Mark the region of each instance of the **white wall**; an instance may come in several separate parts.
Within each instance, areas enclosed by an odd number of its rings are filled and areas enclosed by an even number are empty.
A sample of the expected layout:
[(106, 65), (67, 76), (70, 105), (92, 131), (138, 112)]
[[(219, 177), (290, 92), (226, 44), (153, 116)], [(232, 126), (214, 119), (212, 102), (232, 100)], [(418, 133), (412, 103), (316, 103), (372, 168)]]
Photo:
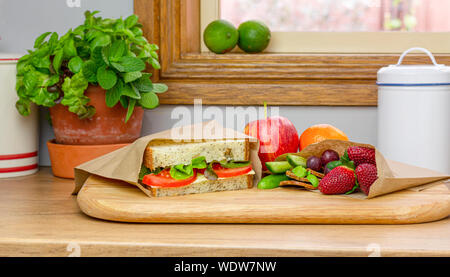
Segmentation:
[[(133, 13), (133, 0), (80, 0), (80, 8), (69, 8), (64, 0), (0, 0), (0, 52), (19, 53), (25, 53), (26, 49), (31, 48), (35, 39), (38, 35), (47, 31), (55, 31), (62, 35), (69, 28), (75, 27), (82, 23), (84, 10), (100, 10), (103, 17), (125, 17)], [(310, 125), (320, 123), (329, 123), (341, 129), (354, 141), (376, 144), (377, 124), (377, 107), (289, 107), (280, 107), (280, 115), (287, 117), (292, 121), (300, 133)], [(178, 120), (171, 117), (174, 106), (165, 105), (153, 110), (146, 111), (143, 126), (142, 135), (148, 134), (170, 128)], [(53, 137), (53, 133), (45, 118), (46, 110), (41, 110), (40, 165), (50, 165), (45, 142)], [(187, 106), (192, 113), (192, 106)], [(224, 107), (219, 108), (224, 111)]]

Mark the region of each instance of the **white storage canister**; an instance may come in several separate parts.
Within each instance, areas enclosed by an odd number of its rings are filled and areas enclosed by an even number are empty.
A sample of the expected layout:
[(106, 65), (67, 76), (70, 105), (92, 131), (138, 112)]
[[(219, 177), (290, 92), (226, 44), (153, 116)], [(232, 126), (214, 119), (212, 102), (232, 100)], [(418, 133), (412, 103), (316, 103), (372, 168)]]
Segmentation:
[(15, 106), (18, 97), (15, 89), (16, 81), (16, 67), (17, 61), (20, 55), (0, 54), (0, 178), (22, 176), (34, 173), (38, 170), (38, 144), (39, 140), (38, 119), (38, 112), (36, 106), (32, 105), (31, 115), (25, 117), (20, 115)]
[[(378, 149), (389, 159), (435, 170), (443, 173), (450, 174), (450, 70), (448, 66), (437, 64), (433, 56), (428, 50), (421, 48), (411, 48), (402, 54), (397, 64), (382, 68), (378, 72), (377, 80), (378, 88)], [(410, 51), (424, 51), (430, 58), (434, 65), (402, 65), (403, 59)]]

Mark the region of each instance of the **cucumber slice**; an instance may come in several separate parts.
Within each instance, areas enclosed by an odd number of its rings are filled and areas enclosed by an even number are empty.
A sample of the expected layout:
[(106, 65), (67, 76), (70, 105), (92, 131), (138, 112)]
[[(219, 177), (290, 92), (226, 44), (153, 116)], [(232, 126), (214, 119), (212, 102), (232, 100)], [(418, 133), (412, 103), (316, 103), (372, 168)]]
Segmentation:
[(307, 161), (308, 160), (300, 156), (289, 154), (288, 153), (287, 158), (286, 156), (287, 160), (291, 165), (293, 167), (301, 166), (306, 168)]
[(305, 167), (302, 166), (298, 166), (293, 169), (292, 168), (292, 173), (296, 175), (296, 176), (300, 178), (304, 178), (306, 177), (308, 172), (307, 171)]
[(313, 186), (313, 187), (317, 188), (319, 184), (319, 180), (318, 179), (315, 175), (311, 174), (308, 174), (307, 178), (309, 181)]
[(265, 163), (268, 170), (274, 174), (280, 174), (284, 173), (288, 170), (292, 168), (292, 167), (289, 162), (285, 161), (281, 161), (277, 162), (267, 162)]

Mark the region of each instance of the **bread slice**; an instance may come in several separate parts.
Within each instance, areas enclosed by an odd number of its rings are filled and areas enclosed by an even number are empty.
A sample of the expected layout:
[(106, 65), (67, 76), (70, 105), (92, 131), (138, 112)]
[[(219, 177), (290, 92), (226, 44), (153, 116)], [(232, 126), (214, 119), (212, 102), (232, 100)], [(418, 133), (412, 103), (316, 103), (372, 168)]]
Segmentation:
[(190, 164), (192, 159), (203, 155), (208, 163), (216, 160), (220, 161), (229, 158), (236, 160), (249, 160), (249, 143), (248, 139), (241, 139), (239, 140), (221, 140), (198, 142), (183, 142), (177, 143), (170, 141), (151, 141), (144, 152), (143, 164), (151, 170), (155, 170), (156, 168), (165, 167), (181, 164)]
[(253, 179), (254, 171), (252, 171), (248, 174), (234, 177), (226, 178), (220, 178), (214, 181), (206, 179), (203, 175), (199, 175), (196, 181), (186, 186), (181, 187), (167, 188), (160, 188), (147, 186), (143, 185), (142, 187), (146, 190), (146, 194), (150, 196), (156, 197), (169, 196), (176, 196), (190, 194), (194, 194), (211, 192), (235, 190), (248, 189), (253, 187)]

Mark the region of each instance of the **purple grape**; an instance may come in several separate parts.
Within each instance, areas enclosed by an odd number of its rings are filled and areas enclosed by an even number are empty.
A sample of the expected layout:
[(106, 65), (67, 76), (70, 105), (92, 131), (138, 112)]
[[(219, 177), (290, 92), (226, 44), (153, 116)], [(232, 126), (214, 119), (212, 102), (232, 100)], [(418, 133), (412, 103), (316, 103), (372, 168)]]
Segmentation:
[(309, 168), (315, 171), (320, 172), (322, 168), (321, 159), (315, 156), (312, 156), (307, 159), (307, 168)]
[(332, 150), (328, 149), (330, 150), (326, 150), (322, 153), (321, 160), (321, 164), (324, 166), (328, 164), (328, 163), (332, 161), (336, 161), (340, 159), (339, 155), (336, 151)]

